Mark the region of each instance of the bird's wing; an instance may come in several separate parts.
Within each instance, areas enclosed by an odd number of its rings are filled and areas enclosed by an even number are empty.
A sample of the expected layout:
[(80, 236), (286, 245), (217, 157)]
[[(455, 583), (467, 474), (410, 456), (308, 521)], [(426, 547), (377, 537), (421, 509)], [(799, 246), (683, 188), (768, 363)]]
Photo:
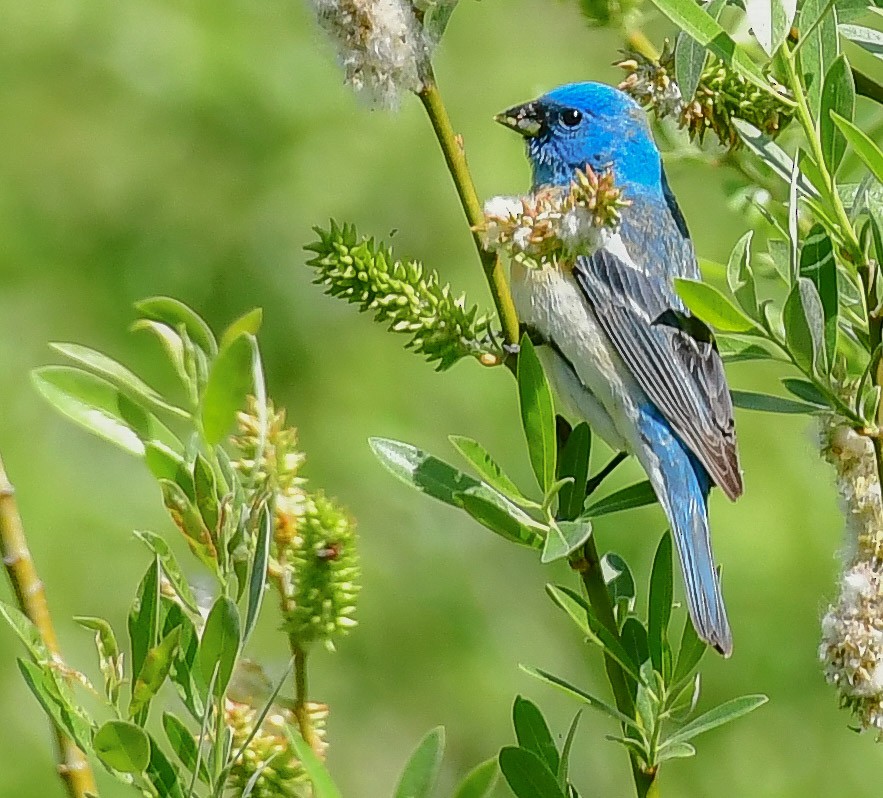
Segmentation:
[(579, 258), (574, 267), (574, 277), (599, 323), (646, 394), (728, 497), (734, 499), (741, 495), (743, 487), (736, 445), (732, 403), (721, 360), (710, 332), (703, 323), (685, 312), (667, 277), (652, 277), (609, 249), (600, 249), (594, 255)]

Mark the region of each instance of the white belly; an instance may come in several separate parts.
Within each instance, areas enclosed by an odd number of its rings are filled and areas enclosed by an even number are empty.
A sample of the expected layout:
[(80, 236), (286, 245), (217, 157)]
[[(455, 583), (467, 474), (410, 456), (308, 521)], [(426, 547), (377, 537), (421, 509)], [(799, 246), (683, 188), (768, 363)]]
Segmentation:
[(531, 269), (512, 263), (512, 295), (520, 320), (538, 331), (545, 340), (554, 342), (561, 355), (551, 346), (541, 346), (538, 352), (555, 391), (572, 413), (584, 420), (613, 448), (631, 453), (635, 447), (637, 404), (643, 396), (643, 392), (594, 318), (572, 276), (553, 268)]

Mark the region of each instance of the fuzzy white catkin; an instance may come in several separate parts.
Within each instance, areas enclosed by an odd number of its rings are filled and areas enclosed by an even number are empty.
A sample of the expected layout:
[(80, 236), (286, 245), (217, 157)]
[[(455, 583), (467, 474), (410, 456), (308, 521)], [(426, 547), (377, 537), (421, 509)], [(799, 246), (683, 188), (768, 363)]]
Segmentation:
[(367, 97), (374, 106), (397, 108), (401, 92), (418, 92), (422, 87), (428, 64), (429, 48), (422, 27), (409, 0), (312, 0), (319, 23), (337, 47), (339, 60), (345, 73), (345, 80), (356, 92)]
[(823, 456), (836, 469), (838, 490), (847, 528), (846, 560), (837, 601), (831, 605), (822, 620), (822, 637), (819, 653), (828, 682), (837, 687), (842, 705), (852, 710), (863, 728), (883, 733), (883, 505), (873, 446), (868, 438), (860, 435), (835, 416), (823, 416), (820, 421), (820, 442)]

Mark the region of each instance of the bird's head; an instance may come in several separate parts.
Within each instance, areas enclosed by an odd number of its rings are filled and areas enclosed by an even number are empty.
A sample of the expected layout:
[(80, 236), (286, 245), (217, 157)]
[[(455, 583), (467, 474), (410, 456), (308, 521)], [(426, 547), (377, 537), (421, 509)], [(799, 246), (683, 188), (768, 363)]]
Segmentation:
[(659, 152), (653, 140), (645, 114), (635, 101), (618, 89), (597, 82), (584, 82), (562, 86), (533, 101), (512, 108), (496, 116), (496, 121), (524, 136), (533, 171), (534, 187), (549, 185), (569, 185), (575, 169), (584, 169), (588, 163), (597, 173), (612, 167), (615, 182), (629, 191), (661, 191), (661, 162)]

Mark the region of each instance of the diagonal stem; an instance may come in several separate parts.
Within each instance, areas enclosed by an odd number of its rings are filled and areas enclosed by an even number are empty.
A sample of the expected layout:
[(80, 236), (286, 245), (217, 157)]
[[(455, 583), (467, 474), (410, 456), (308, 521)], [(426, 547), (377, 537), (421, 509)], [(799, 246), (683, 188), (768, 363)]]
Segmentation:
[(466, 159), (462, 140), (455, 132), (434, 78), (430, 73), (418, 95), (428, 115), (437, 139), (440, 145), (449, 171), (454, 181), (460, 202), (472, 231), (472, 235), (492, 296), (502, 327), (506, 345), (517, 345), (519, 338), (518, 321), (502, 262), (497, 255), (484, 249), (476, 228), (484, 222), (483, 212)]
[[(39, 631), (42, 641), (55, 658), (60, 661), (59, 645), (49, 611), (43, 584), (39, 577), (29, 550), (17, 504), (13, 487), (0, 460), (0, 550), (6, 570), (16, 596), (18, 606)], [(53, 726), (57, 749), (58, 771), (70, 798), (84, 798), (86, 794), (96, 792), (93, 774), (86, 758), (73, 742), (58, 726)]]

